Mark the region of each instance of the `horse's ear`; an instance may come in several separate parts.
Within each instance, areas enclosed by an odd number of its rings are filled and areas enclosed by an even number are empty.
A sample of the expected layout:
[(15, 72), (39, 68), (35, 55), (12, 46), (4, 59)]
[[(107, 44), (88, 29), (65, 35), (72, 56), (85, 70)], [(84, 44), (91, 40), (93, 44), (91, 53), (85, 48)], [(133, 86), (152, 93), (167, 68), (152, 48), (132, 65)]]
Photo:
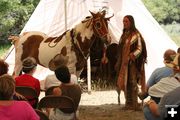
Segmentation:
[(103, 10), (102, 13), (102, 17), (105, 17), (106, 14), (106, 10)]
[(96, 14), (90, 11), (89, 11), (94, 18)]
[(113, 14), (112, 16), (105, 18), (108, 22), (110, 19), (111, 18), (115, 15)]

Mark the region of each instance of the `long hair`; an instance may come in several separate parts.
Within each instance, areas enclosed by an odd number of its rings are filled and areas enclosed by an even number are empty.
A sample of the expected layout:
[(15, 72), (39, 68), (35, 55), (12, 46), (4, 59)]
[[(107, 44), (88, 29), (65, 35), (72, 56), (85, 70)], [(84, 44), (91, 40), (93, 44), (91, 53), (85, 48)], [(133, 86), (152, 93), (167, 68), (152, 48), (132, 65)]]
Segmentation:
[[(126, 19), (127, 17), (130, 22), (130, 29), (127, 31), (130, 31), (130, 33), (135, 32), (137, 29), (136, 28), (134, 19), (132, 15), (126, 15), (125, 17), (124, 15), (124, 19), (126, 16)], [(126, 31), (124, 27), (123, 29), (123, 33)]]
[(130, 21), (130, 27), (128, 29), (124, 28), (123, 29), (123, 34), (122, 32), (120, 43), (121, 41), (124, 45), (124, 43), (127, 38), (128, 37), (132, 35), (132, 33), (139, 32), (135, 26), (135, 22), (133, 16), (129, 15), (127, 15), (123, 17), (126, 18)]
[[(124, 33), (127, 31), (125, 30), (127, 29), (123, 28), (123, 33), (121, 37), (122, 39), (121, 43), (122, 42), (123, 45), (126, 39), (126, 36), (127, 38), (130, 34), (135, 33), (139, 33), (141, 38), (142, 44), (142, 49), (143, 47), (142, 51), (141, 55), (140, 55), (138, 60), (135, 62), (137, 62), (137, 66), (138, 70), (140, 70), (143, 64), (146, 63), (147, 63), (147, 54), (146, 45), (144, 39), (138, 29), (136, 28), (134, 19), (132, 15), (126, 15), (125, 17), (124, 15), (124, 19), (126, 16), (130, 22), (130, 28), (128, 29), (128, 33), (129, 33), (127, 37)], [(123, 48), (121, 47), (123, 46), (119, 46), (120, 48), (119, 49)]]

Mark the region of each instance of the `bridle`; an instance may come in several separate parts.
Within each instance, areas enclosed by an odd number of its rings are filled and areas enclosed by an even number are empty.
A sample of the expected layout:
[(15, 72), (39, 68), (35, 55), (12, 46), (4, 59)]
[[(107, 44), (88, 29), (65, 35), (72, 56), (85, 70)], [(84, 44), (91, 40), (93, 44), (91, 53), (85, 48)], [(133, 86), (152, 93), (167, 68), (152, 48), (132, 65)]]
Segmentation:
[[(84, 53), (79, 44), (79, 42), (75, 42), (77, 43), (75, 45), (74, 38), (76, 35), (76, 33), (74, 29), (71, 31), (72, 42), (73, 46), (79, 51), (85, 60), (87, 60), (90, 55), (90, 49), (93, 43), (93, 41), (96, 39), (92, 39), (94, 40), (92, 41), (88, 50), (88, 54), (86, 56)], [(96, 38), (96, 37), (95, 36), (95, 38)]]
[(106, 24), (105, 21), (106, 20), (104, 20), (100, 17), (99, 17), (95, 19), (94, 18), (92, 22), (93, 26), (93, 30), (95, 35), (101, 38), (105, 37), (108, 33), (108, 29)]
[[(77, 34), (75, 30), (73, 29), (71, 32), (71, 36), (73, 40), (72, 41), (73, 45), (81, 54), (86, 61), (90, 55), (90, 49), (93, 44), (93, 43), (97, 37), (100, 37), (101, 38), (107, 35), (108, 33), (108, 29), (106, 23), (105, 25), (105, 20), (101, 20), (104, 18), (98, 17), (94, 19), (92, 16), (91, 18), (90, 18), (86, 20), (82, 21), (82, 23), (85, 23), (86, 21), (86, 28), (87, 28), (91, 27), (89, 26), (92, 25), (92, 27), (94, 35), (94, 39), (92, 40), (88, 49), (88, 53), (89, 54), (85, 55), (79, 44), (79, 43), (78, 41), (75, 45), (74, 40), (74, 38)], [(104, 27), (105, 31), (104, 33), (102, 29), (103, 29)]]
[(92, 23), (93, 29), (93, 31), (96, 37), (98, 37), (102, 38), (108, 34), (108, 28), (106, 24), (104, 19), (106, 18), (103, 18), (99, 17), (95, 18), (92, 17), (88, 19), (81, 22), (83, 23), (87, 22), (86, 27), (89, 28)]

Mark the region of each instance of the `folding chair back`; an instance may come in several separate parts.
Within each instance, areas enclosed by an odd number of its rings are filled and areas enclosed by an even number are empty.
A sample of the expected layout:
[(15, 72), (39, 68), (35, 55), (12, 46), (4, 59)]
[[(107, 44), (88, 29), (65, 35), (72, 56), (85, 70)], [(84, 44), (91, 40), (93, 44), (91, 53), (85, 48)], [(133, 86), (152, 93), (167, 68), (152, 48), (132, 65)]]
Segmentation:
[(31, 87), (25, 86), (16, 86), (16, 92), (17, 92), (25, 97), (29, 102), (34, 101), (35, 101), (33, 105), (33, 108), (36, 108), (38, 103), (38, 95), (35, 89)]
[(49, 120), (48, 116), (43, 112), (41, 110), (35, 109), (35, 112), (39, 115), (40, 119), (41, 120)]
[(38, 105), (38, 109), (42, 110), (40, 109), (45, 108), (58, 108), (65, 113), (75, 113), (76, 111), (74, 107), (74, 102), (70, 97), (64, 96), (59, 96), (49, 95), (44, 97), (40, 100), (40, 101)]

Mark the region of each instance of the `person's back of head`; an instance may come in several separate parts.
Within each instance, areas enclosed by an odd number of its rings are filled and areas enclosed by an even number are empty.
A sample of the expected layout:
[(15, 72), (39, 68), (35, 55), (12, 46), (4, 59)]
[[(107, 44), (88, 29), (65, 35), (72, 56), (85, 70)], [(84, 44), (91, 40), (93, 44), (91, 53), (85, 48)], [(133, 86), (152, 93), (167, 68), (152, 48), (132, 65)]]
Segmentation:
[(3, 74), (5, 75), (0, 76), (0, 100), (10, 100), (15, 92), (15, 82), (12, 76), (11, 76), (7, 74)]
[(163, 57), (164, 57), (164, 63), (166, 64), (171, 63), (174, 59), (176, 55), (176, 51), (172, 50), (173, 49), (170, 49), (166, 50)]
[(55, 70), (55, 74), (57, 78), (57, 79), (63, 83), (70, 83), (70, 73), (68, 68), (66, 67), (68, 66), (63, 66), (65, 65), (59, 67)]
[(0, 76), (4, 74), (7, 74), (8, 72), (8, 67), (9, 67), (8, 63), (7, 63), (2, 59), (0, 59)]
[(28, 57), (24, 59), (23, 62), (23, 69), (22, 69), (24, 73), (28, 73), (34, 69), (36, 68), (37, 64), (35, 59), (31, 57)]

